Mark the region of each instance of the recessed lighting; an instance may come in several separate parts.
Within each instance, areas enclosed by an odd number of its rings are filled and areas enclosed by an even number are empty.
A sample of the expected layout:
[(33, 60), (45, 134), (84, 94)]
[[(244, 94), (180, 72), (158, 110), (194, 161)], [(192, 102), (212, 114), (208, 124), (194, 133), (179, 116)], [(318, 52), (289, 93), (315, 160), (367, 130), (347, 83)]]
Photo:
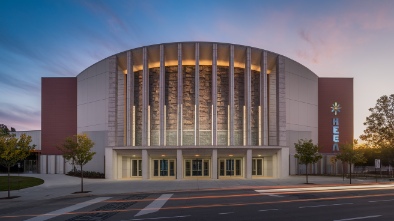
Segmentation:
[(163, 157), (167, 156), (163, 154), (164, 155), (160, 155)]
[(234, 155), (231, 154), (228, 156), (232, 157)]
[(135, 157), (137, 155), (132, 155), (132, 157)]
[(195, 156), (197, 157), (201, 155), (196, 154)]
[(261, 157), (260, 153), (258, 156), (259, 157)]

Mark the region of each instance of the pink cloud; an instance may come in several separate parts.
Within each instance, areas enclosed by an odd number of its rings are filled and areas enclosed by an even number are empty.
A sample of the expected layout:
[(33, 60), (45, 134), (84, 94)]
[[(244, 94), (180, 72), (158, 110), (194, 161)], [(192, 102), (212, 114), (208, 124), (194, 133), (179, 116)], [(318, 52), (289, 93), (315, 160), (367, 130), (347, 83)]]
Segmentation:
[(296, 56), (312, 63), (318, 63), (322, 59), (332, 59), (333, 57), (342, 56), (371, 41), (377, 33), (381, 31), (392, 30), (394, 26), (394, 16), (390, 14), (388, 9), (383, 7), (374, 7), (376, 8), (365, 9), (356, 9), (353, 11), (345, 11), (341, 14), (332, 14), (329, 16), (318, 18), (302, 25), (299, 29), (298, 34), (299, 39), (303, 42), (302, 47), (296, 48), (295, 51)]

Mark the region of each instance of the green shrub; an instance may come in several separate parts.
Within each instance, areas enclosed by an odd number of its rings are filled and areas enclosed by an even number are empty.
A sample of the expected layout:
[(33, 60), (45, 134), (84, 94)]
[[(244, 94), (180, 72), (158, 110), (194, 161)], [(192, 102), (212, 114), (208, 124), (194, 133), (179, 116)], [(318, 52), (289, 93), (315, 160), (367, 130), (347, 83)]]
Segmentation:
[[(105, 174), (103, 173), (92, 171), (83, 171), (83, 177), (86, 178), (105, 178)], [(77, 170), (78, 171), (72, 171), (74, 170), (70, 171), (66, 174), (70, 176), (81, 177), (81, 171)]]

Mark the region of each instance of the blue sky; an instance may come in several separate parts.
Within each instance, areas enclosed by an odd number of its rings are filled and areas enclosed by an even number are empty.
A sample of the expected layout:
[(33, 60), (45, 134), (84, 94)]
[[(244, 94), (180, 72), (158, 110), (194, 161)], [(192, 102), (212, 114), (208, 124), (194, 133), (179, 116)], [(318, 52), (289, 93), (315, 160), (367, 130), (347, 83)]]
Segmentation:
[(380, 96), (394, 93), (394, 1), (377, 0), (373, 1), (352, 0), (342, 1), (250, 1), (246, 0), (196, 1), (181, 0), (109, 1), (76, 1), (0, 0), (0, 122), (20, 130), (40, 129), (41, 101), (41, 77), (52, 77), (75, 76), (94, 63), (113, 54), (133, 48), (152, 44), (181, 41), (211, 41), (241, 44), (261, 48), (281, 54), (293, 59), (304, 65), (321, 77), (354, 77), (354, 99), (355, 139), (363, 132), (365, 117), (369, 115), (368, 108), (373, 107)]

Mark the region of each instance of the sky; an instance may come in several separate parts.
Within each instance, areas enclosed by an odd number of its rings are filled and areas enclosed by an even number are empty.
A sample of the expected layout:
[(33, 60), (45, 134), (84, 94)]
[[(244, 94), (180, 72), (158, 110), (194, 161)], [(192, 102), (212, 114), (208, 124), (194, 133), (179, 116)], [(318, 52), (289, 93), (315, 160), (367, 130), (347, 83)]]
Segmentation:
[(290, 58), (304, 65), (320, 77), (354, 77), (354, 135), (357, 139), (363, 132), (365, 119), (370, 113), (368, 109), (375, 106), (377, 100), (380, 96), (394, 94), (394, 1), (388, 0), (299, 1), (205, 0), (126, 0), (101, 1), (73, 0), (40, 1), (36, 0), (0, 0), (0, 122), (19, 131), (28, 130), (39, 130), (41, 126), (41, 77), (74, 77), (91, 65), (111, 55), (137, 47), (160, 43), (186, 41), (201, 41), (224, 42), (251, 46), (275, 52)]

